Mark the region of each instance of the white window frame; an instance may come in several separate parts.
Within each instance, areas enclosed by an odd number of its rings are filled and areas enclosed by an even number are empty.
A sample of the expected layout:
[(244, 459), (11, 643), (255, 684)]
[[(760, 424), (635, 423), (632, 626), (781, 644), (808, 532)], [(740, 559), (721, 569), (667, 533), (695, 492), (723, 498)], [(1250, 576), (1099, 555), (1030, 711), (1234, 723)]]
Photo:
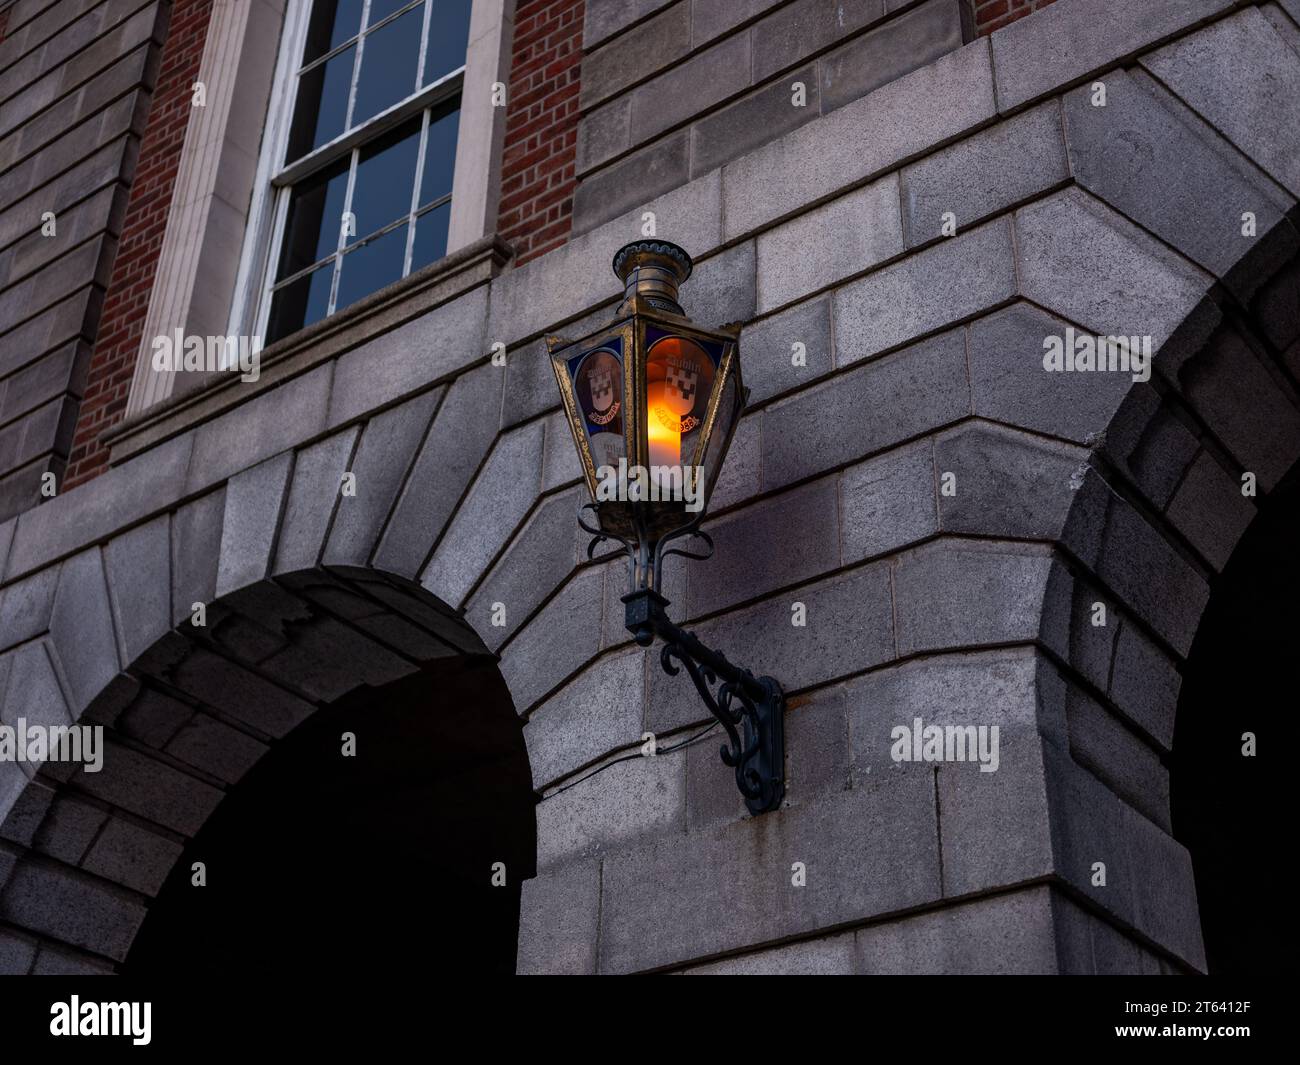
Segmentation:
[[(152, 367), (153, 338), (176, 331), (209, 333), (218, 327), (211, 317), (214, 288), (218, 290), (227, 335), (262, 337), (270, 313), (270, 290), (289, 199), (285, 177), (301, 177), (307, 160), (319, 161), (321, 148), (279, 173), (292, 119), (295, 82), (311, 13), (309, 0), (216, 0), (198, 79), (208, 85), (210, 107), (188, 127), (180, 164), (181, 179), (174, 194), (127, 407), (127, 417), (136, 417), (173, 395), (177, 374)], [(466, 66), (365, 124), (366, 140), (379, 132), (374, 122), (381, 118), (394, 125), (454, 90), (450, 78), (458, 80), (461, 98), (447, 245), (448, 255), (494, 231), (500, 192), (500, 164), (506, 107), (494, 105), (493, 85), (508, 82), (515, 0), (472, 0)], [(258, 60), (273, 23), (280, 23), (274, 59)], [(255, 164), (246, 144), (250, 122), (263, 124)], [(239, 224), (243, 240), (230, 241), (232, 223)], [(247, 158), (247, 168), (229, 162)], [(253, 7), (266, 17), (249, 17)], [(349, 130), (338, 141), (358, 134)]]

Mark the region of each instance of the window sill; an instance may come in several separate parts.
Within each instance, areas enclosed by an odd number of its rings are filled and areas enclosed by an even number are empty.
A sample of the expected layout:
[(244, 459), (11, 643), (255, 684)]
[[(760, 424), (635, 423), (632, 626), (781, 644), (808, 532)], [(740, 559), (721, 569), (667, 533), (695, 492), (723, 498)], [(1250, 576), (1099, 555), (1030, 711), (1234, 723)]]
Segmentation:
[(259, 380), (244, 383), (237, 374), (219, 372), (183, 375), (177, 382), (177, 390), (165, 400), (106, 430), (99, 440), (110, 452), (109, 466), (119, 464), (164, 441), (210, 419), (444, 304), (495, 277), (513, 254), (511, 247), (493, 233), (468, 245), (323, 320), (275, 342), (261, 351)]

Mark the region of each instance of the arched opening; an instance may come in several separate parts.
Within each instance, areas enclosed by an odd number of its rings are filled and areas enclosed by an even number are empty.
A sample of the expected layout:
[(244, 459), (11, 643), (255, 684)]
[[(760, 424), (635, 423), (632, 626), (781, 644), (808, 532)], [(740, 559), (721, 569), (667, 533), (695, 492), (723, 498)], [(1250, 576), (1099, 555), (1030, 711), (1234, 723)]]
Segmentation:
[[(1273, 923), (1260, 918), (1264, 888), (1276, 874), (1276, 817), (1285, 813), (1274, 809), (1265, 793), (1265, 758), (1278, 733), (1275, 725), (1294, 701), (1290, 686), (1300, 615), (1300, 473), (1299, 466), (1266, 498), (1215, 584), (1185, 667), (1170, 759), (1173, 833), (1191, 853), (1209, 974), (1255, 974), (1266, 970), (1277, 949)], [(1246, 732), (1258, 739), (1260, 753), (1251, 757), (1243, 753)]]
[[(121, 970), (130, 974), (379, 972), (409, 967), (413, 960), (475, 974), (512, 974), (515, 966), (521, 880), (534, 875), (534, 798), (519, 722), (495, 664), (483, 655), (437, 661), (414, 675), (377, 688), (364, 688), (319, 711), (271, 748), (220, 804), (182, 854), (152, 905)], [(193, 885), (195, 862), (203, 863), (206, 886)], [(346, 733), (355, 737), (354, 753), (345, 753)]]

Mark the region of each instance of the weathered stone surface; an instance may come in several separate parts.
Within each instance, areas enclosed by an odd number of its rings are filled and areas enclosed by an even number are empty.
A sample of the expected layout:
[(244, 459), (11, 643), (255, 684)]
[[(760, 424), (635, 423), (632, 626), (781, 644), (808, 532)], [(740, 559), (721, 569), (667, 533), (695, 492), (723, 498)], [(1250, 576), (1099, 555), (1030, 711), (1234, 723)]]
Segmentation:
[(268, 749), (266, 745), (206, 714), (194, 714), (166, 745), (167, 753), (228, 783), (237, 783)]
[(20, 861), (8, 879), (0, 899), (0, 914), (8, 922), (121, 961), (124, 957), (144, 917), (145, 909), (141, 903), (110, 891), (107, 886), (57, 864), (39, 864)]
[[(582, 179), (574, 196), (573, 219), (574, 232), (583, 233), (685, 183), (689, 176), (689, 130), (682, 130), (630, 155), (597, 173), (589, 174)], [(617, 151), (616, 133), (606, 131), (605, 124), (612, 123), (623, 108), (617, 100), (606, 109), (615, 112), (608, 116), (602, 111), (592, 116), (593, 128), (586, 142), (584, 162), (590, 166), (602, 161), (597, 153)]]
[(945, 213), (953, 213), (959, 231), (1032, 197), (1070, 178), (1058, 104), (1052, 101), (973, 135), (904, 169), (901, 178), (903, 226), (909, 248), (941, 238)]
[[(610, 855), (603, 862), (600, 950), (600, 971), (624, 972), (651, 969), (770, 942), (934, 900), (939, 894), (939, 869), (932, 782), (917, 776), (846, 792), (826, 801), (789, 809), (780, 816), (752, 819)], [(798, 861), (806, 867), (806, 886), (794, 887), (792, 867)]]
[(215, 598), (218, 566), (221, 546), (225, 490), (224, 486), (182, 507), (172, 516), (171, 529), (172, 572), (173, 577), (172, 620), (175, 625), (190, 624), (194, 603), (209, 604)]
[(484, 328), (488, 304), (488, 286), (482, 285), (382, 335), (341, 357), (335, 365), (333, 389), (329, 397), (327, 426), (334, 427), (398, 399), (420, 391), (441, 378), (480, 361), (493, 341), (504, 337), (485, 338)]
[(1039, 887), (976, 901), (912, 917), (872, 925), (856, 932), (856, 972), (869, 975), (995, 975), (1056, 974), (1057, 968), (1049, 887)]
[(715, 558), (689, 566), (689, 614), (698, 617), (818, 575), (836, 567), (840, 563), (837, 533), (839, 521), (836, 479), (831, 476), (757, 504), (710, 525), (707, 529), (716, 546)]
[(143, 744), (161, 749), (195, 713), (193, 707), (159, 691), (144, 687), (120, 716), (117, 726), (124, 735)]
[(1021, 294), (1099, 335), (1152, 336), (1152, 350), (1158, 352), (1211, 286), (1210, 276), (1160, 244), (1080, 189), (1068, 189), (1021, 209), (1016, 215), (1016, 240)]
[(269, 570), (278, 525), (293, 462), (293, 453), (285, 452), (236, 475), (226, 484), (219, 560), (215, 595), (221, 596), (265, 577)]
[(1032, 641), (1037, 635), (1050, 563), (1050, 552), (1038, 545), (989, 542), (940, 540), (902, 554), (895, 563), (894, 576), (898, 632), (897, 637), (899, 655), (973, 645)]
[(421, 577), (421, 584), (448, 604), (459, 605), (527, 512), (539, 491), (544, 424), (533, 422), (500, 437), (483, 466)]
[(343, 475), (347, 471), (360, 430), (353, 428), (337, 433), (302, 450), (297, 454), (281, 526), (273, 573), (283, 574), (315, 566), (318, 562), (330, 521), (340, 496)]
[[(938, 483), (939, 526), (944, 532), (1032, 539), (1052, 539), (1061, 531), (1073, 502), (1079, 469), (1087, 462), (1088, 451), (985, 423), (972, 421), (936, 437), (934, 448), (934, 466)], [(951, 486), (952, 495), (946, 493), (945, 484)]]
[(524, 731), (535, 788), (541, 788), (613, 750), (640, 743), (645, 683), (645, 655), (639, 648), (600, 659), (531, 714)]
[(863, 359), (946, 327), (1012, 298), (1016, 284), (1010, 227), (1004, 219), (980, 227), (886, 267), (840, 289), (835, 294), (835, 328), (837, 361), (842, 365)]
[(678, 61), (691, 47), (691, 3), (675, 3), (603, 46), (590, 51), (583, 59), (580, 107), (585, 110), (629, 86), (644, 79), (663, 67)]
[(355, 479), (356, 495), (340, 495), (322, 561), (327, 565), (363, 565), (368, 562), (406, 475), (432, 420), (442, 390), (434, 389), (377, 416), (367, 423), (350, 466)]
[(60, 567), (54, 566), (43, 570), (23, 580), (5, 587), (0, 594), (0, 646), (9, 647), (25, 641), (48, 629)]
[(537, 807), (538, 843), (538, 868), (543, 870), (578, 857), (589, 857), (635, 842), (638, 846), (655, 837), (684, 831), (686, 808), (686, 753), (681, 751), (652, 756), (644, 756), (617, 763), (544, 800)]
[(1144, 742), (1092, 698), (1072, 684), (1068, 689), (1067, 705), (1071, 755), (1078, 764), (1091, 771), (1116, 794), (1166, 832), (1171, 832), (1169, 801), (1169, 772), (1161, 763), (1156, 749)]
[(1135, 388), (1130, 390), (1106, 430), (1104, 452), (1109, 459), (1130, 477), (1137, 486), (1157, 508), (1164, 508), (1199, 449), (1199, 442), (1171, 404), (1151, 388)]
[(313, 706), (286, 690), (211, 653), (200, 649), (193, 652), (171, 670), (168, 680), (196, 700), (217, 708), (269, 735), (277, 737), (285, 735), (313, 713)]
[(169, 518), (164, 515), (115, 538), (104, 546), (104, 564), (109, 585), (115, 626), (120, 640), (124, 663), (131, 663), (172, 626), (171, 608)]
[(726, 231), (728, 238), (751, 232), (838, 190), (851, 186), (959, 135), (991, 118), (995, 114), (988, 42), (981, 40), (895, 81), (842, 108), (724, 166), (722, 177), (726, 202)]
[(1231, 7), (1234, 0), (1149, 0), (1141, 6), (1118, 5), (1105, 0), (1082, 0), (1037, 11), (1034, 17), (1017, 21), (992, 36), (999, 108), (1007, 114), (1044, 95), (1111, 66)]
[(194, 452), (186, 482), (186, 491), (191, 492), (216, 483), (266, 458), (293, 447), (295, 443), (325, 429), (333, 365), (325, 365), (296, 378), (292, 382), (262, 393), (238, 407), (198, 427), (194, 432)]
[(854, 971), (854, 933), (845, 933), (838, 935), (755, 952), (684, 970), (683, 975), (851, 975)]
[[(541, 501), (467, 604), (466, 621), (477, 631), (483, 634), (489, 647), (495, 650), (512, 635), (547, 597), (569, 577), (578, 561), (575, 517), (580, 501), (587, 499), (585, 488), (548, 497)], [(496, 616), (502, 617), (503, 624), (495, 621)], [(498, 603), (503, 614), (498, 615)]]
[(1106, 106), (1094, 106), (1091, 86), (1084, 86), (1065, 97), (1064, 114), (1068, 134), (1071, 171), (1081, 185), (1227, 283), (1240, 298), (1248, 299), (1256, 284), (1297, 250), (1293, 232), (1288, 243), (1278, 245), (1265, 262), (1252, 262), (1249, 274), (1233, 271), (1240, 261), (1255, 252), (1258, 242), (1242, 235), (1244, 211), (1254, 213), (1261, 238), (1275, 228), (1290, 204), (1238, 156), (1225, 149), (1214, 130), (1177, 104), (1147, 79), (1118, 70), (1106, 76)]
[(449, 389), (402, 490), (375, 553), (374, 566), (407, 577), (414, 577), (425, 563), (429, 553), (494, 439), (503, 379), (502, 368), (488, 365), (457, 378)]
[(1221, 571), (1227, 563), (1234, 547), (1256, 514), (1256, 508), (1241, 492), (1241, 482), (1226, 471), (1204, 450), (1192, 464), (1169, 506), (1166, 516), (1213, 567)]
[(764, 313), (799, 299), (903, 252), (897, 175), (890, 175), (760, 235), (757, 241), (758, 269), (758, 310)]
[(850, 4), (837, 4), (822, 0), (796, 0), (760, 20), (753, 28), (754, 81), (763, 81), (780, 71), (798, 63), (805, 57), (819, 51), (881, 19), (884, 13), (883, 0), (857, 0)]
[[(809, 66), (795, 71), (728, 106), (711, 112), (694, 123), (690, 131), (690, 170), (692, 178), (703, 175), (783, 134), (816, 118), (820, 112), (819, 86), (815, 66)], [(797, 91), (801, 103), (795, 103)]]
[[(1300, 132), (1295, 121), (1295, 100), (1300, 97), (1300, 56), (1293, 52), (1258, 9), (1250, 8), (1177, 41), (1141, 60), (1143, 65), (1289, 191), (1300, 196)], [(1229, 5), (1223, 0), (1213, 3), (1219, 10)]]
[(150, 896), (156, 895), (183, 849), (180, 844), (149, 831), (134, 822), (115, 817), (109, 821), (82, 863), (82, 868)]
[(769, 8), (776, 6), (782, 0), (693, 0), (691, 31), (693, 41), (697, 44), (710, 40), (757, 16)]
[[(888, 447), (964, 416), (970, 411), (964, 332), (957, 329), (840, 375), (766, 408), (762, 415), (763, 488), (774, 488)], [(854, 426), (853, 432), (843, 432), (844, 426)]]
[(761, 420), (757, 417), (743, 417), (738, 423), (721, 471), (709, 501), (710, 512), (715, 513), (722, 509), (748, 500), (756, 493), (761, 482), (760, 466), (761, 456), (760, 429)]
[(1119, 629), (1108, 695), (1126, 714), (1167, 750), (1172, 747), (1175, 716), (1181, 679), (1174, 662), (1151, 641), (1134, 623), (1126, 621)]
[(595, 973), (600, 891), (600, 862), (594, 860), (571, 863), (523, 882), (520, 909), (520, 925), (517, 967), (517, 974), (578, 975)]
[(745, 89), (750, 83), (750, 34), (739, 34), (724, 39), (705, 51), (676, 65), (657, 77), (634, 90), (632, 94), (631, 141), (634, 145), (642, 143), (698, 113)]
[(674, 0), (589, 0), (585, 5), (585, 16), (583, 42), (585, 47), (590, 49), (665, 6)]
[(188, 836), (195, 834), (223, 796), (223, 792), (164, 763), (109, 740), (105, 753), (102, 771), (95, 773), (80, 773), (78, 784), (93, 796)]
[(6, 929), (0, 933), (0, 975), (24, 975), (28, 973), (36, 954), (37, 944), (35, 940)]
[(100, 549), (92, 548), (64, 562), (61, 570), (50, 623), (51, 635), (59, 663), (68, 682), (74, 711), (82, 711), (120, 669), (118, 647)]
[[(881, 562), (837, 575), (690, 628), (705, 644), (726, 654), (729, 660), (776, 677), (788, 695), (805, 688), (822, 685), (895, 658), (889, 565)], [(708, 714), (686, 674), (669, 677), (652, 661), (646, 727), (659, 734), (704, 720)], [(804, 625), (796, 625), (795, 604), (802, 604)]]
[(603, 570), (595, 567), (579, 571), (504, 649), (500, 666), (502, 675), (511, 691), (517, 712), (525, 712), (539, 699), (596, 655), (601, 645), (601, 617), (592, 604), (603, 597)]
[[(803, 386), (830, 372), (833, 362), (830, 323), (830, 298), (819, 298), (790, 308), (746, 327), (741, 338), (742, 361), (745, 384), (751, 391), (750, 403), (755, 404)], [(795, 364), (796, 344), (802, 344), (802, 365)]]
[[(929, 0), (923, 4), (830, 52), (820, 61), (822, 109), (827, 112), (842, 106), (907, 73), (930, 63), (963, 46), (961, 0)], [(843, 4), (824, 4), (826, 10), (845, 11)]]
[(840, 479), (841, 547), (845, 564), (881, 555), (931, 535), (938, 530), (935, 496), (935, 473), (931, 442), (924, 441), (900, 448), (846, 469)]
[(581, 480), (584, 474), (565, 414), (561, 411), (546, 419), (544, 448), (542, 460), (542, 492), (550, 492), (561, 486)]
[[(1190, 855), (1186, 849), (1108, 790), (1088, 772), (1073, 765), (1065, 755), (1045, 747), (1052, 798), (1050, 818), (1056, 872), (1099, 906), (1202, 972), (1206, 968)], [(1106, 863), (1106, 886), (1093, 885), (1093, 864)]]

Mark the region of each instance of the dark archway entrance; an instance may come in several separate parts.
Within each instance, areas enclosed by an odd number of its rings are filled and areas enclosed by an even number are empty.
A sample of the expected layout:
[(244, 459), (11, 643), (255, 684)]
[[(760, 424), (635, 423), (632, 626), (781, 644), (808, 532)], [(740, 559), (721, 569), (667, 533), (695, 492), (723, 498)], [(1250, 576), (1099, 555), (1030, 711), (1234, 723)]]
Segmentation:
[[(1278, 724), (1294, 703), (1293, 683), (1300, 612), (1300, 466), (1267, 497), (1215, 585), (1185, 668), (1171, 758), (1171, 802), (1174, 834), (1191, 852), (1210, 974), (1258, 974), (1274, 967), (1278, 946), (1273, 924), (1260, 916), (1275, 911), (1264, 890), (1277, 873), (1278, 819), (1288, 815), (1273, 806), (1265, 777), (1280, 738)], [(1254, 757), (1243, 757), (1243, 732), (1256, 735), (1260, 752)]]
[[(436, 663), (415, 675), (376, 689), (364, 688), (319, 711), (277, 744), (226, 797), (183, 853), (150, 909), (121, 971), (134, 974), (349, 973), (453, 965), (458, 973), (503, 974), (514, 973), (521, 880), (534, 875), (535, 805), (521, 731), (508, 693), (492, 660), (475, 656)], [(193, 887), (191, 868), (199, 860), (206, 866), (207, 887)], [(356, 757), (342, 756), (343, 733), (356, 734)], [(492, 886), (492, 867), (504, 862), (507, 886)]]

